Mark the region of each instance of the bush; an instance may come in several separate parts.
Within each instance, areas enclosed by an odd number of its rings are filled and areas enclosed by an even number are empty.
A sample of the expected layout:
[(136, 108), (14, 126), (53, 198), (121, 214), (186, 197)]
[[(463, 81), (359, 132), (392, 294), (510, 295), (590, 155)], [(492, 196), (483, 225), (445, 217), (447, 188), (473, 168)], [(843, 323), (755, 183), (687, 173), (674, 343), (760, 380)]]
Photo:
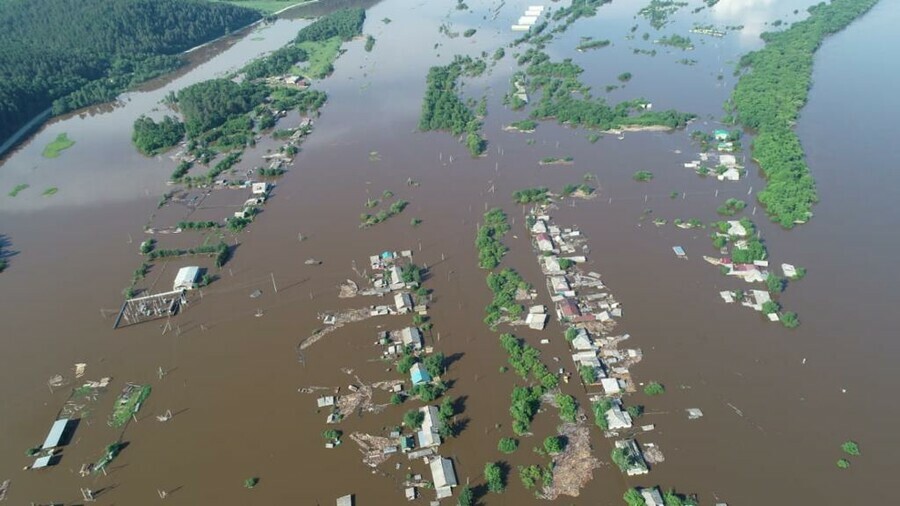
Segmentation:
[(467, 485), (462, 487), (459, 493), (457, 501), (458, 506), (474, 506), (475, 502), (474, 494), (471, 488)]
[(411, 429), (419, 429), (424, 420), (424, 413), (418, 410), (410, 410), (405, 413), (403, 419), (403, 424)]
[(577, 409), (577, 404), (573, 396), (561, 393), (556, 395), (555, 399), (559, 409), (559, 416), (564, 421), (573, 423), (576, 421)]
[(390, 403), (394, 405), (398, 405), (402, 404), (405, 400), (405, 397), (398, 393), (394, 393), (391, 397), (390, 399)]
[(510, 454), (516, 451), (519, 445), (518, 440), (513, 438), (501, 438), (498, 444), (498, 450), (506, 454)]
[(853, 441), (845, 441), (841, 446), (842, 450), (849, 455), (855, 456), (860, 455), (859, 447), (857, 443)]
[(560, 453), (565, 449), (567, 442), (566, 438), (562, 436), (551, 436), (546, 438), (543, 442), (543, 446), (546, 451), (551, 454)]
[(782, 314), (780, 320), (783, 326), (790, 329), (796, 328), (800, 323), (797, 314), (789, 311)]
[(486, 464), (484, 470), (484, 475), (489, 491), (495, 493), (501, 493), (504, 491), (506, 484), (501, 467), (496, 463), (491, 462)]
[(643, 171), (638, 171), (634, 173), (633, 178), (635, 181), (642, 182), (648, 182), (653, 179), (654, 176), (651, 172), (642, 170)]
[(244, 487), (248, 489), (252, 489), (253, 488), (257, 485), (259, 481), (259, 477), (251, 477), (244, 480)]
[(657, 396), (662, 394), (666, 391), (663, 385), (657, 382), (651, 382), (645, 386), (644, 391), (646, 395), (651, 396)]
[(846, 469), (850, 467), (850, 462), (846, 459), (842, 458), (838, 460), (836, 464), (838, 468), (842, 469)]
[(342, 435), (342, 431), (334, 429), (326, 429), (322, 434), (324, 439), (328, 441), (338, 441)]

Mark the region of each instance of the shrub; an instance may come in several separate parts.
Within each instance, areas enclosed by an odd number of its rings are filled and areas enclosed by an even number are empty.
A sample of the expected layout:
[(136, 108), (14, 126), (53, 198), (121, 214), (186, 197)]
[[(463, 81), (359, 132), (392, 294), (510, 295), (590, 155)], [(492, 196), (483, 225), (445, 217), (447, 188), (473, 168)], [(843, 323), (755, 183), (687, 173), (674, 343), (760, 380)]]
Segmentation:
[(644, 391), (646, 395), (651, 396), (657, 396), (662, 394), (666, 391), (663, 385), (657, 382), (651, 382), (645, 386)]
[(841, 446), (842, 450), (849, 455), (855, 456), (860, 455), (859, 447), (857, 443), (853, 441), (845, 441)]
[(495, 493), (501, 493), (504, 491), (506, 484), (501, 467), (496, 463), (491, 462), (486, 464), (484, 470), (484, 475), (489, 491)]
[(504, 453), (510, 454), (516, 451), (518, 447), (519, 443), (517, 439), (511, 438), (501, 438), (498, 444), (498, 450)]
[(546, 451), (551, 454), (558, 453), (562, 452), (565, 448), (567, 442), (565, 437), (561, 436), (551, 436), (544, 439), (543, 446)]

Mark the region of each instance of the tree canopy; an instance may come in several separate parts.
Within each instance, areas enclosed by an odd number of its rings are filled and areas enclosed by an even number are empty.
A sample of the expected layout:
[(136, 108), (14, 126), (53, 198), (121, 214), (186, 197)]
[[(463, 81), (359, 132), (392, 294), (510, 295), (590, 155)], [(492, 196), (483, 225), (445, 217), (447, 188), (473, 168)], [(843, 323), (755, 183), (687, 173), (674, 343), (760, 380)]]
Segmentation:
[(128, 87), (176, 68), (182, 63), (177, 54), (251, 23), (261, 16), (256, 11), (227, 4), (192, 0), (4, 0), (0, 5), (0, 139), (5, 139), (38, 114), (52, 106), (55, 114), (99, 102), (111, 100)]

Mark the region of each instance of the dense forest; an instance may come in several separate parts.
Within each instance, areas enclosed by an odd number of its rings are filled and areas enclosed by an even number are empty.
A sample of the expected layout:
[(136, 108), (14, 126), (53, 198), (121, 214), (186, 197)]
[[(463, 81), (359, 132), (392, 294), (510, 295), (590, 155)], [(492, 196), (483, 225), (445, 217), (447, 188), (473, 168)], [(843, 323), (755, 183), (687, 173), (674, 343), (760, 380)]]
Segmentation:
[(811, 82), (813, 55), (826, 37), (841, 30), (876, 4), (878, 0), (834, 0), (829, 4), (822, 3), (809, 8), (810, 16), (806, 20), (794, 23), (788, 30), (763, 34), (766, 45), (760, 50), (746, 54), (739, 63), (746, 71), (740, 78), (731, 98), (736, 120), (745, 126), (757, 130), (758, 134), (753, 143), (753, 154), (768, 179), (767, 188), (757, 195), (772, 220), (788, 228), (811, 217), (811, 205), (817, 201), (815, 185), (805, 161), (805, 154), (793, 126), (806, 100)]
[(195, 137), (204, 132), (221, 125), (229, 119), (246, 113), (262, 102), (267, 95), (267, 89), (262, 85), (246, 82), (240, 85), (230, 80), (224, 79), (213, 79), (195, 84), (179, 91), (177, 98), (178, 106), (185, 120), (186, 131), (189, 137)]
[(260, 17), (259, 12), (227, 4), (190, 0), (3, 0), (0, 4), (0, 141), (10, 136), (33, 117), (52, 106), (54, 113), (61, 113), (95, 103), (111, 100), (128, 87), (176, 68), (182, 61), (176, 54), (247, 25)]
[(426, 89), (418, 128), (423, 131), (438, 130), (448, 130), (454, 135), (458, 136), (465, 132), (466, 136), (465, 142), (471, 154), (476, 157), (485, 151), (486, 143), (480, 133), (481, 123), (470, 109), (458, 96), (458, 79), (464, 75), (471, 76), (478, 75), (484, 71), (483, 61), (457, 55), (452, 63), (446, 66), (435, 66), (430, 68), (426, 80)]
[(170, 116), (166, 116), (158, 123), (146, 116), (141, 116), (134, 124), (134, 129), (132, 137), (133, 142), (140, 152), (146, 155), (153, 155), (166, 150), (180, 142), (184, 135), (185, 131), (184, 125), (175, 118)]
[(299, 31), (294, 42), (320, 42), (337, 36), (346, 41), (361, 34), (365, 18), (365, 11), (359, 8), (339, 10), (322, 17)]

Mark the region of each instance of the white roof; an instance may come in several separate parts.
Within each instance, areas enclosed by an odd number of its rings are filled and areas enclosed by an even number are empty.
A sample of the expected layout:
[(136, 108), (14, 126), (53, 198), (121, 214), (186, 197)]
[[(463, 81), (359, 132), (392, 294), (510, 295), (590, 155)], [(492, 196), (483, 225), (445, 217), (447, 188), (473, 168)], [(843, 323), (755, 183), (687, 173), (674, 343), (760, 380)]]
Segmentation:
[(173, 285), (173, 290), (178, 290), (182, 288), (193, 288), (193, 286), (199, 277), (200, 268), (197, 266), (189, 266), (183, 267), (177, 272)]
[(523, 16), (518, 19), (518, 24), (521, 25), (531, 25), (535, 24), (537, 20), (537, 16)]
[(594, 346), (589, 336), (582, 330), (582, 332), (579, 332), (577, 336), (572, 340), (572, 345), (575, 349), (580, 351), (593, 350)]
[(630, 414), (622, 410), (618, 404), (614, 404), (612, 408), (605, 413), (608, 423), (609, 429), (613, 430), (629, 428), (632, 426), (632, 422)]
[(665, 506), (663, 499), (657, 487), (651, 488), (645, 488), (641, 490), (641, 494), (645, 502), (646, 506)]
[(613, 378), (601, 378), (601, 384), (604, 390), (608, 394), (615, 394), (621, 392), (621, 388), (617, 379)]
[(740, 236), (742, 237), (747, 235), (747, 231), (740, 221), (732, 220), (727, 222), (729, 226), (727, 233), (729, 235)]
[(431, 461), (429, 465), (432, 475), (435, 488), (452, 487), (457, 485), (457, 479), (453, 467), (452, 460), (445, 458), (439, 456)]

